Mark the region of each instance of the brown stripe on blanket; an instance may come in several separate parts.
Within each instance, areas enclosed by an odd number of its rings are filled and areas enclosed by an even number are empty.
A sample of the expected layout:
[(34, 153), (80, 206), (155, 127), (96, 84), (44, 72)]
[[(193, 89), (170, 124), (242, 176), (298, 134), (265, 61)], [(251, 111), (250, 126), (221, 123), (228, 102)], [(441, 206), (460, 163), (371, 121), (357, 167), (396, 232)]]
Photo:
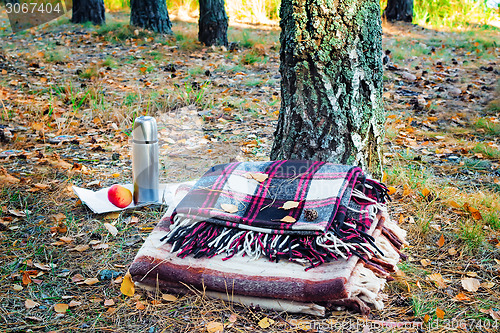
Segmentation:
[[(165, 291), (185, 288), (184, 284), (200, 289), (205, 289), (225, 293), (266, 298), (273, 297), (277, 299), (332, 304), (358, 304), (360, 301), (352, 301), (356, 296), (356, 300), (363, 299), (364, 303), (371, 304), (370, 299), (382, 289), (385, 280), (367, 276), (364, 282), (359, 282), (359, 272), (354, 273), (356, 264), (363, 266), (357, 257), (353, 256), (347, 260), (340, 260), (322, 265), (306, 272), (303, 266), (296, 263), (280, 261), (279, 263), (271, 262), (264, 258), (254, 260), (236, 256), (226, 261), (222, 260), (220, 255), (212, 258), (201, 258), (195, 259), (189, 256), (183, 259), (170, 252), (172, 245), (159, 241), (169, 230), (169, 217), (164, 217), (150, 235), (138, 253), (130, 268), (133, 280), (147, 286)], [(388, 259), (371, 257), (370, 261), (376, 264), (381, 276), (389, 277), (388, 273), (396, 268)], [(373, 223), (370, 232), (378, 242), (378, 237), (385, 237), (381, 235), (384, 222), (388, 217), (387, 213), (383, 212), (377, 216), (378, 223)], [(391, 242), (387, 248), (392, 250), (392, 257), (399, 255)], [(362, 312), (366, 312), (366, 304), (362, 306), (353, 306)], [(368, 284), (373, 283), (372, 287), (364, 287)], [(354, 289), (357, 294), (352, 296)], [(367, 289), (363, 295), (363, 288)]]

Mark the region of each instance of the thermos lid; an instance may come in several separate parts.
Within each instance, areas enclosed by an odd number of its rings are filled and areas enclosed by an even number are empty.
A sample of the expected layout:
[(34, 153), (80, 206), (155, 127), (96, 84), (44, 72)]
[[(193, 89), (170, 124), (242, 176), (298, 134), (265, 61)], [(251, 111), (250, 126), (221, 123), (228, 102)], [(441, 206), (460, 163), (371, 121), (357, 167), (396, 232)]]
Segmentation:
[(153, 143), (157, 142), (158, 138), (157, 133), (157, 126), (155, 118), (148, 116), (143, 116), (136, 118), (133, 129), (132, 133), (132, 137), (133, 141), (140, 143)]

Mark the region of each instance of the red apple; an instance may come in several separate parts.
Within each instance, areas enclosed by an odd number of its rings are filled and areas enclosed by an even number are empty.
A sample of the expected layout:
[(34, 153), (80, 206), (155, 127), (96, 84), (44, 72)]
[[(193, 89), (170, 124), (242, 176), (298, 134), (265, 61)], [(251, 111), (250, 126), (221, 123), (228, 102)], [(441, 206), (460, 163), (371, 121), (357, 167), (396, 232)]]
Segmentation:
[(111, 186), (108, 191), (108, 200), (114, 205), (120, 208), (124, 208), (128, 206), (132, 201), (133, 197), (131, 191), (128, 189), (120, 185), (114, 184), (116, 185)]

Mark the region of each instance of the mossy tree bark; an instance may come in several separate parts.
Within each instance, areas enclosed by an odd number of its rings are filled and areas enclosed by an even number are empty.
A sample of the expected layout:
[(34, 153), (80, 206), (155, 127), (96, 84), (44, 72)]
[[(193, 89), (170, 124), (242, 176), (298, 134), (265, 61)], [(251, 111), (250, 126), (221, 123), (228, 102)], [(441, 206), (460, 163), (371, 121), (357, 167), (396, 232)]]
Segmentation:
[(103, 0), (73, 0), (72, 15), (71, 22), (76, 23), (82, 23), (91, 22), (96, 25), (101, 25), (105, 23), (105, 9)]
[(281, 6), (281, 33), (280, 70), (282, 78), (281, 85), (281, 108), (271, 155), (271, 159), (306, 159), (327, 161), (337, 163), (358, 165), (376, 175), (381, 174), (381, 148), (383, 137), (384, 111), (382, 105), (382, 35), (379, 0), (283, 0)]
[(199, 31), (198, 40), (208, 46), (215, 45), (222, 45), (227, 46), (228, 44), (227, 34), (228, 24), (228, 18), (224, 6), (224, 0), (199, 0), (199, 8), (200, 12), (199, 23)]
[(130, 23), (131, 25), (154, 31), (160, 33), (172, 34), (171, 26), (172, 26), (168, 13), (166, 2), (165, 0), (130, 0), (130, 6), (131, 10)]
[(411, 22), (413, 17), (413, 0), (388, 0), (387, 5), (385, 9), (383, 14), (386, 19), (393, 21), (393, 20), (400, 21), (404, 21)]

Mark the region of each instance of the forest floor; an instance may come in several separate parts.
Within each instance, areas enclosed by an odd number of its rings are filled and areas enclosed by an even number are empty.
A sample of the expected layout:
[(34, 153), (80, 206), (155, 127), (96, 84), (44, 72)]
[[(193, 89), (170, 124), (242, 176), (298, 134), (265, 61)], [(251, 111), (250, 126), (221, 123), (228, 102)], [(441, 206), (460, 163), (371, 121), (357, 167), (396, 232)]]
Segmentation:
[[(198, 178), (212, 165), (232, 161), (267, 160), (280, 107), (279, 30), (270, 27), (230, 28), (229, 37), (236, 49), (205, 47), (197, 43), (197, 24), (173, 21), (174, 38), (129, 29), (127, 14), (109, 14), (107, 26), (71, 25), (66, 18), (15, 35), (10, 33), (5, 13), (0, 16), (0, 259), (0, 331), (7, 332), (50, 331), (59, 332), (171, 332), (214, 331), (224, 325), (226, 332), (299, 332), (354, 331), (372, 332), (398, 330), (390, 327), (392, 322), (423, 322), (421, 329), (406, 327), (405, 331), (498, 332), (500, 312), (500, 61), (499, 30), (473, 28), (460, 32), (437, 31), (407, 24), (384, 24), (383, 48), (392, 52), (384, 73), (384, 99), (387, 112), (384, 181), (391, 187), (393, 200), (389, 205), (390, 214), (408, 233), (407, 259), (386, 288), (386, 309), (372, 312), (367, 318), (345, 311), (328, 312), (326, 319), (260, 310), (208, 299), (202, 294), (162, 298), (137, 289), (133, 298), (120, 294), (120, 281), (141, 245), (164, 212), (166, 207), (153, 207), (102, 215), (94, 214), (74, 196), (71, 185), (95, 189), (131, 181), (129, 133), (134, 118), (147, 113), (157, 118), (161, 140), (161, 182), (176, 182)], [(113, 281), (100, 275), (104, 268), (119, 273)], [(114, 237), (104, 225), (113, 224), (119, 233)]]

